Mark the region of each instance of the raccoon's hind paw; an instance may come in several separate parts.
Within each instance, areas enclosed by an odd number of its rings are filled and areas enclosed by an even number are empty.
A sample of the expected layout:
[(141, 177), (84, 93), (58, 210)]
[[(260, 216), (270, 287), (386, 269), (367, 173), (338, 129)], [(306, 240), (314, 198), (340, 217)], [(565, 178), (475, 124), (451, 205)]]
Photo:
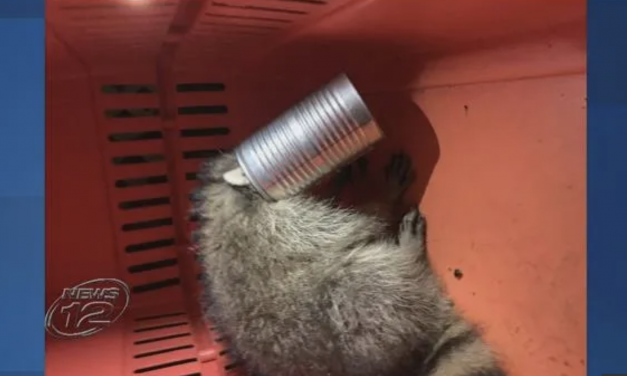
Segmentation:
[(423, 253), (425, 245), (426, 225), (426, 220), (417, 208), (415, 207), (404, 216), (401, 222), (398, 235), (399, 245), (402, 247), (406, 246), (411, 247), (418, 247)]

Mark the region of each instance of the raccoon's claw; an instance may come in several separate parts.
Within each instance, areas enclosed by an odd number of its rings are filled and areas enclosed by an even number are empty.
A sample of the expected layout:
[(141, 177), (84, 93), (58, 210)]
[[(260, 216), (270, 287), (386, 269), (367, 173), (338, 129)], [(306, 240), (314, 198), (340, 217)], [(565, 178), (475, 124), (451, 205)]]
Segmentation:
[(418, 243), (422, 246), (424, 242), (426, 225), (426, 221), (424, 217), (417, 208), (413, 208), (404, 216), (401, 222), (399, 230), (399, 243), (401, 246), (413, 243)]
[(413, 182), (415, 178), (415, 174), (413, 169), (411, 157), (401, 152), (392, 155), (389, 162), (385, 168), (385, 177), (392, 200), (399, 200), (406, 190)]
[(425, 219), (417, 208), (413, 208), (406, 214), (404, 216), (401, 223), (401, 227), (400, 232), (402, 233), (409, 232), (411, 236), (420, 236), (423, 232), (425, 223)]

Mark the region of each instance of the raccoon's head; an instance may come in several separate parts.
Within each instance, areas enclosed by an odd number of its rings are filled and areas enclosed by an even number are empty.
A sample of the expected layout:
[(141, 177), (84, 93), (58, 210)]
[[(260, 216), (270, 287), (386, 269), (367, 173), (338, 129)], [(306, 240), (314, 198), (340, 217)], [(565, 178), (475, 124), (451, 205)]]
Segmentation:
[(198, 173), (198, 177), (201, 182), (205, 184), (224, 182), (223, 175), (229, 171), (234, 170), (238, 168), (237, 158), (233, 152), (228, 152), (226, 153), (222, 153), (209, 158), (202, 164)]
[(198, 178), (201, 184), (194, 196), (195, 207), (201, 211), (207, 210), (217, 214), (221, 211), (228, 213), (252, 208), (258, 203), (264, 202), (261, 195), (254, 190), (253, 187), (240, 169), (235, 155), (231, 152), (209, 158), (203, 164), (198, 173)]

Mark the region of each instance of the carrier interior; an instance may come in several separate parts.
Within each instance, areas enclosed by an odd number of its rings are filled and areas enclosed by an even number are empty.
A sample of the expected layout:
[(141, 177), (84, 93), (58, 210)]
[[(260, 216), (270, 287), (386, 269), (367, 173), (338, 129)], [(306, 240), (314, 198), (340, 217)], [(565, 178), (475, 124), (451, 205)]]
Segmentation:
[(142, 375), (151, 376), (222, 375), (239, 371), (229, 358), (220, 334), (202, 322), (198, 302), (198, 268), (189, 246), (188, 195), (195, 185), (197, 163), (217, 150), (233, 148), (239, 141), (339, 73), (346, 72), (365, 99), (387, 137), (372, 155), (375, 168), (383, 163), (387, 152), (402, 149), (412, 155), (419, 176), (408, 197), (419, 202), (429, 221), (429, 253), (442, 280), (464, 314), (485, 327), (486, 337), (504, 358), (511, 375), (583, 375), (585, 371), (585, 260), (586, 4), (584, 0), (438, 0), (47, 0), (47, 187), (47, 305), (65, 288), (93, 278), (116, 277), (128, 283), (132, 290), (130, 309), (117, 324), (90, 338), (47, 340), (47, 375)]

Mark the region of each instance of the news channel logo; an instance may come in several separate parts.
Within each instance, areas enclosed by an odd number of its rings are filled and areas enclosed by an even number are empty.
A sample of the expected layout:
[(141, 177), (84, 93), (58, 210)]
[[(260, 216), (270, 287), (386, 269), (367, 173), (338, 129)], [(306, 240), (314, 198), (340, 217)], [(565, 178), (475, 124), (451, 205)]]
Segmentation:
[(113, 324), (121, 317), (128, 307), (130, 299), (130, 290), (127, 284), (116, 278), (99, 278), (83, 282), (75, 286), (63, 289), (62, 293), (52, 304), (48, 309), (45, 316), (45, 329), (51, 335), (58, 338), (77, 338), (91, 336), (102, 331)]

